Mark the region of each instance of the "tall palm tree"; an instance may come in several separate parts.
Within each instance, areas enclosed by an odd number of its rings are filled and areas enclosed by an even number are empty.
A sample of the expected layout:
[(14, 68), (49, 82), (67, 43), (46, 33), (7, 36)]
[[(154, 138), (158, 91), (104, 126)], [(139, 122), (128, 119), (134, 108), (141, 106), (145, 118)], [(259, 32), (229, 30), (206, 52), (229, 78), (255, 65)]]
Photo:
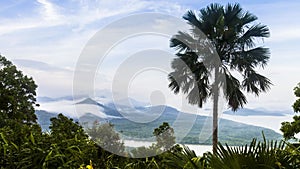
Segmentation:
[[(258, 96), (260, 92), (265, 92), (270, 88), (271, 82), (269, 79), (259, 74), (255, 69), (257, 67), (265, 67), (269, 59), (270, 54), (269, 49), (261, 46), (257, 47), (256, 43), (265, 38), (269, 37), (269, 30), (266, 26), (256, 22), (257, 18), (256, 16), (242, 9), (239, 4), (229, 4), (225, 6), (218, 4), (211, 4), (198, 12), (188, 11), (183, 17), (191, 27), (190, 32), (179, 32), (170, 39), (170, 47), (175, 48), (177, 57), (172, 62), (173, 71), (169, 75), (169, 86), (176, 94), (181, 91), (186, 94), (190, 104), (198, 105), (200, 107), (206, 102), (208, 98), (212, 97), (213, 101), (213, 152), (216, 152), (218, 140), (218, 103), (221, 90), (224, 91), (224, 96), (229, 107), (234, 111), (246, 104), (247, 100), (243, 91), (253, 93)], [(212, 57), (213, 52), (218, 58), (219, 62), (215, 62), (209, 61)], [(234, 77), (236, 71), (241, 74), (240, 78)], [(214, 49), (208, 49), (207, 41)], [(180, 62), (184, 62), (188, 68), (184, 68)], [(221, 74), (226, 83), (222, 83), (220, 76)], [(201, 36), (202, 32), (206, 37)], [(210, 78), (214, 79), (213, 83)]]

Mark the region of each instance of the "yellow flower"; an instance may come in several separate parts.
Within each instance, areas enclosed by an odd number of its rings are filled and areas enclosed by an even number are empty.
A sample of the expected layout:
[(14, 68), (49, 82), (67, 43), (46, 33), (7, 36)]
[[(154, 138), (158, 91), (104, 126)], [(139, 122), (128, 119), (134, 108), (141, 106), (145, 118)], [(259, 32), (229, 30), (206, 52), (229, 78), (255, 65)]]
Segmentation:
[(87, 165), (86, 168), (89, 169), (93, 169), (92, 162), (90, 159), (90, 165)]
[(86, 168), (88, 169), (92, 169), (94, 168), (90, 165), (87, 165)]

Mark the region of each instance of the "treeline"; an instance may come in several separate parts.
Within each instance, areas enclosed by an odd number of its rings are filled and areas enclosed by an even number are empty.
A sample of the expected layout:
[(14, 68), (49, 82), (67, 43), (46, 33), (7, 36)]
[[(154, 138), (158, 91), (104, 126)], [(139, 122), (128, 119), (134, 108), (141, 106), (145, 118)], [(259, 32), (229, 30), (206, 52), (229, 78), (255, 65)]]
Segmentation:
[[(32, 169), (83, 168), (93, 168), (97, 169), (110, 168), (158, 168), (156, 169), (192, 168), (300, 168), (300, 153), (298, 148), (285, 142), (276, 142), (268, 141), (258, 142), (254, 139), (248, 146), (233, 148), (219, 144), (218, 149), (216, 153), (205, 153), (200, 157), (196, 156), (195, 152), (184, 146), (183, 147), (175, 144), (174, 132), (168, 123), (164, 123), (154, 130), (153, 134), (156, 138), (157, 142), (149, 147), (141, 147), (130, 151), (130, 153), (124, 151), (124, 145), (115, 131), (113, 125), (108, 123), (100, 124), (95, 123), (93, 127), (86, 131), (77, 123), (61, 114), (51, 119), (50, 132), (42, 132), (41, 127), (37, 124), (37, 120), (34, 110), (36, 92), (35, 91), (37, 87), (32, 78), (25, 76), (9, 61), (5, 57), (0, 56), (0, 153), (0, 169), (7, 169), (28, 168)], [(283, 123), (282, 131), (284, 132), (287, 139), (293, 138), (298, 131), (298, 116), (295, 116), (295, 121)], [(299, 111), (299, 99), (298, 99), (293, 106), (296, 112)], [(299, 86), (295, 88), (295, 96), (299, 97)]]

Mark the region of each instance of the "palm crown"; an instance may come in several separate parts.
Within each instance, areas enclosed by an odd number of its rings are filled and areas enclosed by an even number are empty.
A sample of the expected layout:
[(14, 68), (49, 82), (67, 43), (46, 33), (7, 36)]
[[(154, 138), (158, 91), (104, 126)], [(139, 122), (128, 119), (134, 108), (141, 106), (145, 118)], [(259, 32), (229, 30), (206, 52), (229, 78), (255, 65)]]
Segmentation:
[[(254, 43), (258, 40), (269, 37), (269, 29), (264, 25), (258, 23), (254, 23), (258, 18), (252, 14), (243, 11), (239, 4), (229, 4), (225, 7), (218, 4), (213, 4), (203, 9), (196, 13), (189, 10), (183, 17), (191, 27), (190, 33), (184, 32), (180, 32), (171, 38), (170, 43), (171, 47), (177, 49), (177, 57), (172, 62), (172, 68), (175, 70), (169, 74), (169, 78), (170, 82), (169, 87), (177, 94), (180, 90), (187, 95), (188, 102), (192, 104), (198, 104), (200, 108), (202, 105), (212, 94), (213, 83), (210, 82), (211, 70), (204, 62), (212, 55), (206, 50), (211, 51), (205, 43), (209, 40), (211, 45), (217, 53), (219, 61), (219, 65), (211, 65), (224, 75), (227, 84), (218, 87), (224, 87), (224, 95), (229, 105), (234, 111), (243, 106), (247, 101), (243, 91), (253, 93), (257, 95), (268, 90), (271, 84), (269, 79), (259, 74), (255, 69), (257, 67), (263, 67), (268, 63), (270, 53), (269, 49), (261, 46), (257, 47)], [(236, 72), (241, 73), (242, 81), (233, 76), (232, 72)], [(192, 73), (188, 73), (188, 70), (179, 63), (183, 61)], [(201, 38), (199, 30), (207, 37), (205, 39)]]
[[(192, 11), (187, 12), (183, 17), (191, 26), (191, 30), (189, 33), (181, 32), (171, 38), (170, 42), (170, 46), (177, 49), (177, 57), (172, 62), (172, 68), (175, 70), (169, 74), (169, 87), (177, 94), (180, 90), (186, 94), (190, 104), (197, 104), (200, 108), (206, 100), (211, 96), (213, 99), (213, 152), (216, 153), (218, 140), (218, 101), (222, 90), (230, 108), (235, 111), (247, 103), (243, 90), (257, 95), (268, 90), (271, 84), (269, 79), (257, 73), (255, 67), (264, 67), (268, 62), (270, 53), (268, 48), (255, 45), (256, 40), (265, 38), (269, 36), (269, 29), (264, 25), (255, 23), (257, 17), (248, 12), (244, 12), (238, 4), (223, 6), (216, 4), (212, 4), (196, 13)], [(241, 80), (233, 76), (234, 72), (238, 72), (242, 76)]]

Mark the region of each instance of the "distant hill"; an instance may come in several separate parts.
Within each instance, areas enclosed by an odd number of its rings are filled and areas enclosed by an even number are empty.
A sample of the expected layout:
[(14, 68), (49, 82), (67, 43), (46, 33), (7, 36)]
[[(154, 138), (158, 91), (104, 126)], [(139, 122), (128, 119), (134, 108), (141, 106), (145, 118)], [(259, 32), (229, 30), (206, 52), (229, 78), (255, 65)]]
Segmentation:
[(45, 97), (37, 97), (37, 102), (43, 103), (48, 102), (52, 102), (65, 100), (72, 101), (73, 99), (73, 97), (71, 96), (60, 97), (56, 98), (47, 97), (43, 96)]
[(291, 111), (272, 111), (268, 110), (254, 109), (242, 108), (244, 109), (239, 109), (238, 111), (234, 112), (230, 110), (229, 111), (225, 111), (224, 114), (234, 115), (243, 116), (284, 116), (289, 114), (293, 114), (293, 112)]
[[(164, 109), (163, 113), (156, 119), (148, 123), (140, 123), (134, 122), (124, 118), (120, 118), (102, 119), (96, 116), (91, 114), (82, 116), (80, 122), (92, 122), (88, 120), (95, 119), (98, 121), (110, 122), (114, 124), (117, 131), (130, 138), (141, 138), (142, 140), (145, 138), (150, 138), (154, 129), (164, 122), (167, 122), (172, 125), (175, 121), (182, 113), (175, 109), (167, 106)], [(220, 142), (224, 143), (228, 143), (230, 145), (237, 145), (248, 144), (252, 138), (257, 138), (262, 141), (262, 130), (267, 139), (275, 140), (279, 140), (283, 137), (280, 134), (270, 129), (265, 128), (236, 122), (229, 120), (221, 119), (219, 123), (219, 138)], [(210, 136), (211, 132), (211, 117), (188, 114), (184, 113), (187, 116), (186, 121), (180, 121), (179, 123), (185, 124), (194, 122), (187, 119), (191, 119), (196, 118), (194, 124), (191, 129), (189, 133), (181, 140), (181, 143), (188, 144), (199, 144), (199, 142), (202, 144), (211, 144), (211, 138), (202, 138), (201, 142), (199, 139), (200, 133), (205, 136)], [(181, 134), (186, 132), (180, 128), (174, 131), (179, 135), (180, 138)], [(203, 123), (208, 122), (209, 129), (203, 128)], [(161, 106), (157, 106), (151, 109), (156, 110), (161, 110)], [(151, 107), (147, 108), (150, 109)]]
[(105, 106), (101, 104), (90, 98), (87, 98), (75, 104), (88, 104), (95, 105), (103, 107)]
[(38, 123), (41, 127), (43, 131), (49, 131), (49, 125), (51, 124), (50, 120), (52, 117), (56, 117), (57, 115), (56, 113), (52, 113), (42, 110), (36, 110), (35, 113), (38, 119)]
[[(79, 121), (84, 127), (90, 127), (96, 121), (104, 123), (105, 122), (110, 122), (114, 124), (116, 130), (128, 139), (145, 140), (150, 141), (144, 138), (149, 138), (153, 136), (152, 134), (153, 130), (164, 122), (167, 122), (172, 125), (176, 121), (177, 126), (175, 129), (175, 133), (177, 134), (177, 138), (182, 138), (180, 143), (191, 144), (211, 144), (210, 133), (211, 135), (211, 124), (208, 125), (208, 128), (202, 128), (205, 122), (212, 123), (210, 117), (184, 113), (172, 107), (161, 105), (163, 106), (144, 106), (146, 107), (139, 106), (134, 109), (121, 105), (115, 105), (111, 104), (107, 105), (102, 104), (90, 98), (86, 98), (74, 104), (90, 105), (89, 104), (98, 106), (107, 116), (107, 118), (102, 118), (94, 114), (87, 112), (74, 121)], [(280, 134), (270, 129), (245, 124), (223, 119), (221, 119), (219, 123), (219, 138), (220, 142), (229, 144), (230, 145), (237, 145), (248, 144), (252, 138), (262, 138), (262, 130), (267, 139), (278, 140), (282, 138)], [(47, 130), (50, 123), (49, 118), (56, 116), (56, 114), (41, 110), (36, 112), (38, 120), (44, 130)], [(187, 130), (183, 127), (187, 124), (192, 124), (191, 129), (185, 137), (182, 136)], [(181, 116), (186, 116), (185, 120), (178, 120)], [(201, 134), (205, 136), (199, 141), (199, 135)], [(258, 114), (262, 112), (254, 112)], [(146, 122), (140, 122), (144, 120)]]

